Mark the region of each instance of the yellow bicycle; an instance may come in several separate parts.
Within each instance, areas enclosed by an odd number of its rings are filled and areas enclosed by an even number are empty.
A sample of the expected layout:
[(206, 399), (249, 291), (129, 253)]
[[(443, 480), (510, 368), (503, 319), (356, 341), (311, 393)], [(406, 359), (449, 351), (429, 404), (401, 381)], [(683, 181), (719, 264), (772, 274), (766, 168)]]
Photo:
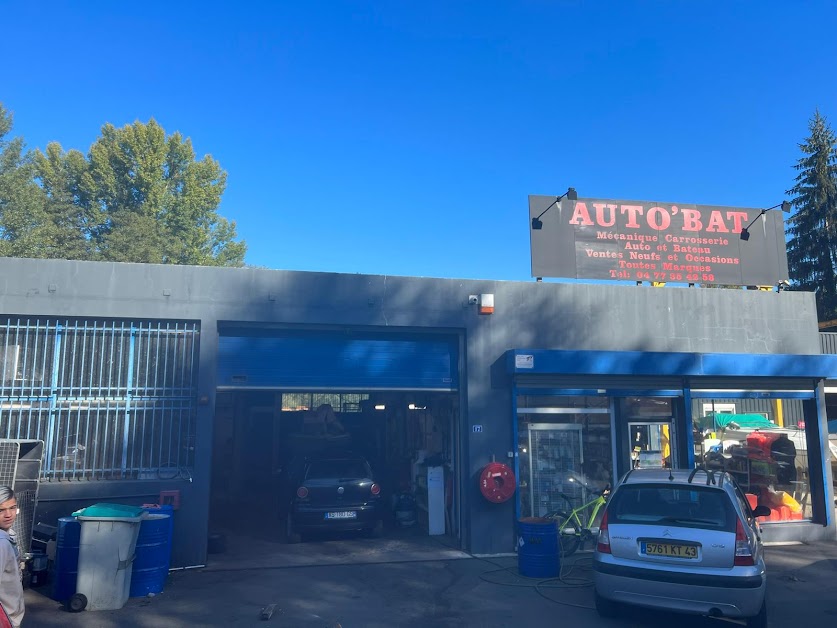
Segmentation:
[[(610, 493), (610, 485), (607, 485), (593, 500), (570, 510), (559, 510), (548, 513), (546, 517), (555, 519), (558, 527), (558, 535), (562, 556), (570, 556), (588, 541), (596, 541), (596, 536), (592, 530), (600, 510), (607, 504), (607, 498)], [(567, 504), (571, 506), (573, 502), (566, 495), (560, 494)], [(582, 518), (589, 509), (589, 517), (585, 526)]]

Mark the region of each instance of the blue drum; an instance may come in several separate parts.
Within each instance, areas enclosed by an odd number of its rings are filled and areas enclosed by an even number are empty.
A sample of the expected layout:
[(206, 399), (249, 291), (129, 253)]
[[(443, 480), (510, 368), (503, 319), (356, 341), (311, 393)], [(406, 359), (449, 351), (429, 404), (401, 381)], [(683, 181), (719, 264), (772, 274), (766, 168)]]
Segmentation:
[(518, 520), (518, 570), (521, 575), (533, 578), (551, 578), (558, 577), (560, 570), (560, 559), (556, 521), (554, 519), (535, 517), (529, 517)]
[(75, 517), (63, 517), (58, 520), (52, 599), (63, 602), (75, 594), (78, 574), (78, 562), (80, 542), (81, 524)]
[(143, 597), (151, 593), (156, 594), (162, 592), (169, 571), (173, 530), (173, 510), (170, 505), (146, 507), (147, 515), (140, 525), (131, 577), (129, 597)]

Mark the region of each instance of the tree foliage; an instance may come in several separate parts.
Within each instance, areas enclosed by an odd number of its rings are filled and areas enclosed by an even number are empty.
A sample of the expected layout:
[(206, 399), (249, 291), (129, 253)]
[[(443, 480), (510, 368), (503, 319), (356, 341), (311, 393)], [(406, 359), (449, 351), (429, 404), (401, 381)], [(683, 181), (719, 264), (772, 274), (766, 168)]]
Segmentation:
[(224, 266), (243, 266), (246, 244), (237, 240), (236, 225), (217, 214), (226, 183), (226, 174), (209, 154), (197, 161), (191, 141), (177, 133), (167, 136), (163, 128), (153, 119), (146, 124), (138, 121), (120, 128), (106, 123), (86, 156), (77, 150), (66, 151), (56, 142), (48, 144), (44, 152), (25, 153), (22, 139), (6, 139), (12, 128), (12, 117), (0, 105), (0, 255), (71, 259)]
[(34, 180), (34, 166), (31, 152), (25, 151), (25, 145), (22, 138), (10, 136), (13, 126), (13, 116), (0, 103), (0, 256), (25, 257), (43, 257), (40, 244), (47, 235), (44, 217), (44, 201), (42, 192)]
[(809, 123), (809, 137), (800, 146), (803, 156), (794, 167), (798, 170), (794, 185), (787, 193), (792, 196), (792, 203), (795, 211), (789, 219), (787, 231), (789, 238), (787, 247), (789, 271), (793, 289), (816, 292), (818, 315), (820, 321), (837, 319), (837, 278), (834, 273), (837, 268), (837, 138), (825, 119), (817, 110)]

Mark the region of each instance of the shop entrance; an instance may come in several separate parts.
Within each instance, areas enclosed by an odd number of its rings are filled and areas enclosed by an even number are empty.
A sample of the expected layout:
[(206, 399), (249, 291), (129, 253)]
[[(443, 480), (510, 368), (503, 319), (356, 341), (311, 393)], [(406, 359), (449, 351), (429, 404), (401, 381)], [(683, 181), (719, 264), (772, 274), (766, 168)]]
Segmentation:
[(628, 441), (630, 452), (630, 461), (629, 465), (631, 469), (649, 469), (672, 468), (671, 436), (672, 426), (670, 422), (629, 422), (628, 427)]
[(619, 419), (622, 426), (618, 431), (620, 435), (618, 470), (620, 476), (631, 469), (652, 469), (677, 468), (679, 461), (676, 441), (675, 416), (673, 398), (629, 396), (618, 400)]

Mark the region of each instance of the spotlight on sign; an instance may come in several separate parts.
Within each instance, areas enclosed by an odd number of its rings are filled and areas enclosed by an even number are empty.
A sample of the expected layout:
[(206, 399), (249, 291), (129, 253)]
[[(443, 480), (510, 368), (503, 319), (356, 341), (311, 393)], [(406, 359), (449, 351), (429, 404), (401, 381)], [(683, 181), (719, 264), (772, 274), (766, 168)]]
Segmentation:
[(532, 230), (539, 230), (543, 228), (543, 223), (540, 219), (547, 211), (565, 197), (571, 200), (577, 200), (578, 196), (575, 188), (570, 187), (565, 193), (559, 196), (542, 212), (536, 217), (532, 219)]
[(781, 207), (781, 210), (786, 213), (790, 213), (791, 203), (786, 200), (778, 204), (768, 208), (762, 209), (758, 215), (745, 227), (740, 231), (740, 239), (743, 241), (748, 241), (750, 237), (749, 228), (755, 223), (757, 219), (764, 215), (767, 211)]

